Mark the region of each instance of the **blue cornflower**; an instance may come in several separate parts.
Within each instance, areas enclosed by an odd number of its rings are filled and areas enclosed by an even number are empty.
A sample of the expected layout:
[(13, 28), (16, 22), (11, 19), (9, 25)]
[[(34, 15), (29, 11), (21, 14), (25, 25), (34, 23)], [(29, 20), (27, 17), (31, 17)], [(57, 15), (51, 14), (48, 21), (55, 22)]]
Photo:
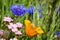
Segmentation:
[(42, 7), (38, 7), (38, 12), (41, 13), (42, 13)]
[(58, 11), (60, 14), (60, 8), (59, 6)]
[(56, 32), (55, 35), (60, 36), (60, 32)]
[(11, 6), (10, 9), (14, 15), (19, 16), (20, 16), (24, 15), (27, 11), (27, 10), (24, 5), (20, 4), (21, 5), (17, 4), (15, 4)]
[(28, 13), (32, 15), (34, 11), (35, 6), (30, 6), (28, 9)]
[(43, 15), (42, 14), (41, 12), (39, 16), (41, 19)]
[(42, 16), (42, 8), (40, 7), (38, 7), (38, 10), (40, 18), (42, 18), (43, 14)]

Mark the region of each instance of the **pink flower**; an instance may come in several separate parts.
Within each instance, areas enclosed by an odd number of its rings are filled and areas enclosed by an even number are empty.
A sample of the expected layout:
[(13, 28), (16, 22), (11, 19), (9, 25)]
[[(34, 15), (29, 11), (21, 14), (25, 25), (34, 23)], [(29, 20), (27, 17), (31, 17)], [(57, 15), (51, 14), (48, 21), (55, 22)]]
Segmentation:
[(10, 29), (18, 28), (17, 27), (15, 24), (11, 23), (8, 25), (9, 30)]
[(4, 16), (3, 21), (10, 22), (14, 20), (9, 17), (5, 17)]
[(12, 32), (18, 31), (16, 24), (10, 23), (8, 26), (8, 28), (12, 30)]
[(19, 40), (16, 38), (11, 39), (13, 38), (11, 38), (10, 40)]
[(1, 38), (0, 40), (5, 40), (7, 39)]
[(3, 30), (0, 30), (0, 35), (4, 34), (3, 33)]
[(12, 38), (9, 40), (14, 40)]
[(12, 29), (11, 28), (12, 32), (15, 32), (19, 30), (16, 28)]
[(9, 29), (12, 29), (14, 24), (12, 23), (11, 22), (8, 26)]
[(19, 31), (16, 31), (15, 33), (16, 35), (20, 35), (23, 34)]
[(19, 40), (17, 38), (13, 38), (13, 40)]
[(17, 28), (20, 28), (24, 25), (18, 22), (16, 24)]
[[(21, 35), (22, 34), (18, 29), (16, 24), (10, 23), (8, 26), (9, 29), (11, 29), (11, 31), (15, 33), (17, 35)], [(18, 24), (18, 26), (19, 26), (19, 25)], [(22, 25), (21, 24), (21, 26), (22, 26)]]

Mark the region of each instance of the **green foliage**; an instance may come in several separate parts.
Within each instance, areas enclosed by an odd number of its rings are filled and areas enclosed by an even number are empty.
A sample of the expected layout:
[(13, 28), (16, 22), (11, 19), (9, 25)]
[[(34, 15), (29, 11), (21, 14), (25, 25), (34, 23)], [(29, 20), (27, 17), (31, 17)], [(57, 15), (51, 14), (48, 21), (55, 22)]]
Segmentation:
[[(3, 25), (2, 22), (3, 24), (3, 18), (4, 16), (8, 16), (12, 17), (15, 21), (16, 22), (20, 22), (24, 24), (24, 19), (29, 19), (37, 25), (42, 26), (40, 27), (44, 30), (44, 34), (38, 35), (34, 37), (29, 37), (23, 33), (23, 35), (21, 39), (19, 36), (19, 40), (59, 40), (56, 38), (54, 38), (54, 34), (56, 31), (60, 31), (59, 26), (60, 28), (60, 13), (59, 15), (57, 11), (58, 7), (56, 7), (56, 5), (60, 6), (60, 0), (0, 0), (0, 30)], [(43, 17), (41, 18), (39, 18), (39, 14), (35, 9), (33, 16), (32, 16), (27, 13), (23, 16), (15, 17), (10, 10), (10, 6), (14, 4), (16, 4), (16, 3), (20, 4), (24, 4), (26, 8), (27, 8), (32, 5), (33, 5), (37, 7), (38, 6), (42, 6), (42, 11)], [(14, 33), (12, 33), (11, 32), (10, 37), (14, 37)], [(49, 32), (47, 31), (50, 30)]]

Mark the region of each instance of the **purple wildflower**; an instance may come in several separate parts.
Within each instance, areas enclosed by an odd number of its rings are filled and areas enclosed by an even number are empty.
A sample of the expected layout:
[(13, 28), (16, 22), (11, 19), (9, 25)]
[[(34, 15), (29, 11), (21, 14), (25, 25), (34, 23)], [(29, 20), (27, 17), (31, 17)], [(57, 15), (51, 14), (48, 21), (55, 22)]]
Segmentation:
[(60, 8), (59, 6), (58, 11), (60, 14)]
[(60, 32), (56, 32), (55, 35), (60, 36)]
[(24, 5), (22, 4), (18, 5), (20, 4), (15, 4), (11, 6), (10, 9), (14, 15), (19, 16), (20, 16), (24, 15), (27, 11)]
[(30, 6), (28, 9), (28, 13), (32, 15), (34, 11), (35, 6)]
[(42, 14), (42, 7), (38, 7), (38, 12), (40, 13), (40, 17), (41, 19), (43, 15)]

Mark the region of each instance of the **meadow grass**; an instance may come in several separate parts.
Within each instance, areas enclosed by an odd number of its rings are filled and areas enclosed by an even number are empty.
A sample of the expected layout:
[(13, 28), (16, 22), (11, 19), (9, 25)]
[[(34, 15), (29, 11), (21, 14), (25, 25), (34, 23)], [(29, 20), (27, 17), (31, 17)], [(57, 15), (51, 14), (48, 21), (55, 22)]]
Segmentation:
[[(14, 20), (20, 22), (24, 24), (23, 21), (24, 23), (24, 19), (29, 19), (35, 24), (41, 26), (42, 30), (43, 28), (44, 34), (41, 34), (33, 37), (29, 37), (24, 34), (26, 33), (22, 34), (23, 36), (21, 39), (19, 36), (19, 40), (58, 40), (56, 36), (55, 38), (55, 33), (56, 31), (60, 31), (59, 26), (60, 28), (60, 15), (57, 10), (58, 10), (59, 4), (60, 6), (60, 1), (58, 0), (0, 0), (0, 29), (5, 29), (2, 27), (4, 27), (3, 23), (4, 25), (3, 21), (3, 17), (8, 16), (12, 17)], [(43, 17), (41, 18), (40, 19), (39, 14), (37, 10), (35, 10), (33, 16), (30, 15), (30, 17), (28, 13), (27, 13), (23, 16), (19, 16), (17, 19), (10, 10), (10, 6), (14, 4), (24, 4), (27, 9), (29, 6), (33, 6), (32, 5), (37, 7), (40, 6), (42, 7), (42, 11)], [(13, 37), (14, 35), (15, 34), (10, 34), (10, 37)], [(57, 6), (56, 7), (56, 5), (57, 5)], [(23, 28), (23, 30), (24, 30), (24, 29)], [(49, 30), (49, 31), (48, 32), (48, 30)]]

